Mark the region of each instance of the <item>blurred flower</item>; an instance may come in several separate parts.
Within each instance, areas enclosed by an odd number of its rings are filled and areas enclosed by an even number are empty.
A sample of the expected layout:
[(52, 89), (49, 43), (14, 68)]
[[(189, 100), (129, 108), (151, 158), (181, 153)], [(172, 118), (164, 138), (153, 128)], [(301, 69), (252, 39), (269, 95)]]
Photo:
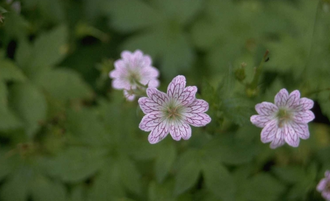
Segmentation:
[(197, 91), (197, 86), (190, 86), (186, 87), (186, 80), (184, 76), (179, 75), (172, 80), (167, 89), (167, 94), (157, 90), (156, 88), (148, 88), (147, 93), (148, 97), (143, 97), (138, 100), (140, 106), (145, 115), (139, 124), (139, 128), (144, 131), (151, 131), (148, 137), (149, 142), (153, 144), (157, 143), (166, 137), (169, 132), (174, 140), (178, 141), (181, 139), (188, 140), (191, 136), (191, 129), (190, 125), (197, 127), (205, 126), (206, 124), (210, 123), (211, 119), (208, 115), (204, 113), (208, 110), (209, 106), (207, 102), (203, 100), (194, 98)]
[(317, 187), (317, 191), (321, 192), (322, 196), (328, 201), (330, 201), (330, 171), (326, 171), (325, 174), (325, 178), (322, 179), (319, 183)]
[(261, 134), (261, 142), (266, 143), (271, 142), (270, 147), (274, 149), (286, 143), (293, 147), (298, 147), (300, 140), (300, 138), (304, 139), (308, 139), (310, 134), (309, 133), (308, 126), (307, 124), (315, 118), (314, 114), (310, 110), (313, 106), (314, 102), (310, 99), (306, 98), (300, 98), (300, 92), (296, 90), (289, 94), (286, 89), (282, 89), (275, 95), (275, 104), (267, 102), (263, 102), (254, 106), (259, 115), (253, 115), (250, 119), (253, 124), (259, 127), (263, 128)]
[(109, 73), (110, 78), (113, 78), (112, 84), (113, 88), (118, 89), (123, 89), (125, 97), (130, 101), (134, 100), (135, 96), (141, 92), (139, 91), (145, 91), (145, 87), (158, 87), (159, 83), (158, 79), (159, 73), (157, 69), (151, 66), (152, 60), (148, 55), (144, 55), (140, 50), (136, 50), (136, 51), (132, 53), (128, 51), (124, 51), (120, 54), (122, 58), (114, 62), (115, 69)]

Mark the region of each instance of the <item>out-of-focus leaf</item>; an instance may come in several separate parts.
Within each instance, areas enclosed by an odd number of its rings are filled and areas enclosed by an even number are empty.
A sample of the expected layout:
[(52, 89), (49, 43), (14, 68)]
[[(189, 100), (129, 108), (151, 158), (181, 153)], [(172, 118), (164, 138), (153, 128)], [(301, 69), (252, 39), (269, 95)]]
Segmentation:
[(226, 168), (218, 161), (210, 157), (207, 157), (203, 160), (202, 165), (203, 169), (202, 167), (203, 174), (205, 178), (205, 184), (208, 189), (213, 193), (223, 200), (228, 201), (235, 200), (235, 191), (236, 191), (233, 178), (232, 177)]
[(282, 180), (288, 183), (294, 184), (300, 181), (304, 178), (305, 174), (305, 171), (301, 168), (303, 167), (274, 167), (273, 169), (276, 175)]
[(46, 201), (44, 200), (51, 201), (65, 201), (66, 199), (66, 194), (64, 185), (60, 183), (51, 181), (45, 177), (41, 176), (40, 176), (36, 178), (35, 179), (31, 185), (31, 191), (32, 197), (34, 201)]
[(141, 177), (133, 162), (128, 158), (124, 157), (120, 157), (118, 163), (118, 164), (120, 168), (120, 177), (123, 184), (126, 188), (133, 192), (137, 194), (140, 194), (141, 192), (141, 181), (140, 177)]
[(167, 181), (162, 184), (157, 184), (159, 183), (152, 181), (154, 182), (150, 182), (148, 190), (148, 196), (150, 201), (172, 201), (177, 200), (173, 197), (173, 193), (172, 190), (174, 185), (172, 181)]
[(22, 84), (16, 84), (12, 87), (10, 91), (9, 102), (11, 107), (22, 120), (24, 125), (25, 131), (28, 137), (31, 138), (35, 135), (36, 131), (39, 129), (41, 121), (45, 120), (46, 116), (47, 105), (44, 97), (33, 85), (28, 83)]
[(76, 142), (79, 142), (85, 145), (89, 145), (100, 146), (108, 144), (110, 141), (111, 134), (106, 131), (98, 116), (96, 112), (91, 109), (86, 109), (78, 111), (68, 111), (66, 125), (67, 123), (67, 129), (72, 135), (73, 139), (72, 140)]
[(268, 174), (264, 173), (260, 173), (251, 179), (250, 180), (246, 187), (247, 188), (246, 193), (246, 198), (252, 200), (259, 201), (263, 201), (267, 200), (271, 201), (274, 200), (278, 200), (280, 195), (284, 191), (285, 187), (278, 181)]
[(98, 171), (103, 164), (103, 159), (106, 152), (105, 150), (97, 149), (93, 149), (86, 147), (71, 147), (59, 153), (57, 157), (52, 161), (50, 161), (48, 168), (50, 174), (58, 177), (62, 180), (66, 182), (79, 182), (87, 179)]
[(11, 176), (2, 187), (0, 191), (0, 194), (1, 200), (6, 201), (26, 201), (28, 197), (28, 193), (31, 181), (31, 174), (30, 170), (26, 169), (22, 169)]
[(110, 23), (115, 27), (120, 30), (125, 31), (131, 31), (142, 28), (157, 24), (163, 20), (164, 16), (160, 15), (158, 11), (153, 8), (145, 2), (140, 0), (113, 0), (104, 5), (104, 12), (112, 17)]
[(7, 40), (15, 38), (24, 38), (27, 32), (28, 24), (29, 24), (23, 17), (23, 16), (18, 14), (14, 12), (7, 12), (6, 15), (4, 29), (6, 33), (7, 38), (2, 38), (2, 40)]
[(0, 71), (0, 80), (9, 81), (24, 81), (25, 79), (25, 77), (21, 70), (13, 63), (11, 61), (7, 60), (1, 60)]
[(224, 112), (225, 117), (229, 119), (235, 123), (241, 126), (242, 126), (246, 123), (249, 122), (249, 118), (253, 113), (250, 106), (244, 99), (238, 98), (227, 98), (229, 99), (224, 99), (222, 103), (223, 103), (221, 108)]
[(53, 98), (57, 100), (64, 101), (84, 98), (91, 97), (92, 91), (90, 87), (85, 83), (78, 73), (68, 69), (56, 69), (52, 70), (47, 70), (37, 73), (33, 80), (36, 84), (45, 89), (46, 93), (49, 93)]
[(201, 163), (198, 151), (194, 150), (188, 150), (180, 156), (178, 163), (177, 172), (175, 178), (175, 182), (174, 195), (178, 195), (186, 191), (190, 188), (194, 186), (196, 183), (201, 171)]
[(121, 167), (117, 165), (111, 163), (111, 160), (109, 164), (109, 162), (104, 165), (101, 170), (99, 175), (96, 177), (92, 187), (90, 189), (89, 196), (90, 200), (107, 201), (110, 199), (113, 200), (116, 198), (122, 198), (125, 196), (125, 192), (122, 185), (121, 184), (121, 177), (120, 175)]
[(165, 179), (169, 172), (175, 160), (176, 155), (176, 151), (174, 146), (172, 144), (168, 144), (160, 149), (156, 159), (155, 168), (155, 172), (157, 180), (160, 183)]
[(147, 32), (134, 36), (127, 40), (123, 45), (123, 49), (133, 50), (140, 49), (145, 53), (151, 55), (155, 59), (159, 56), (161, 61), (160, 70), (163, 76), (170, 80), (176, 75), (190, 68), (191, 68), (194, 57), (194, 53), (190, 44), (185, 34), (181, 31), (179, 25), (175, 22), (158, 25), (157, 27), (153, 28)]
[[(71, 192), (71, 194), (69, 200), (70, 201), (80, 201), (87, 200), (86, 196), (85, 193), (86, 195), (86, 190), (83, 185), (79, 185), (79, 186), (74, 187)], [(99, 200), (101, 199), (96, 199)], [(95, 198), (94, 200), (96, 200)]]
[(0, 167), (0, 181), (1, 181), (11, 172), (11, 168), (9, 164), (8, 157), (8, 151), (2, 150), (0, 152), (0, 164), (3, 164)]

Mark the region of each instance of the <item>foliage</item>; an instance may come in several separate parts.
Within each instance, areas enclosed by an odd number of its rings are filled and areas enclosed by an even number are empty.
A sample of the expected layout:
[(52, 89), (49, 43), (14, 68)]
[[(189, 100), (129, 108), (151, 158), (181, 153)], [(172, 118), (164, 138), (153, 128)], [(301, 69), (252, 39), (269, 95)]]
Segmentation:
[[(330, 78), (330, 2), (326, 0), (281, 0), (277, 1), (207, 0), (96, 0), (77, 1), (71, 0), (31, 0), (21, 1), (21, 12), (14, 7), (16, 0), (0, 2), (0, 201), (53, 201), (104, 201), (108, 200), (175, 201), (214, 200), (231, 201), (322, 200), (321, 195), (314, 189), (326, 170), (330, 168)], [(154, 66), (160, 70), (160, 89), (164, 90), (173, 77), (179, 74), (185, 75), (189, 86), (198, 86), (198, 95), (209, 103), (212, 122), (204, 128), (193, 128), (192, 137), (187, 141), (174, 141), (168, 137), (158, 144), (149, 145), (146, 132), (139, 130), (138, 125), (143, 115), (136, 102), (126, 102), (121, 91), (112, 90), (108, 74), (113, 68), (113, 62), (119, 58), (122, 50), (133, 51), (138, 48), (152, 57)], [(248, 119), (254, 112), (254, 105), (263, 101), (273, 102), (274, 96), (281, 88), (298, 89), (304, 97), (312, 98), (316, 103), (313, 110), (317, 118), (310, 125), (311, 138), (302, 142), (298, 148), (286, 146), (273, 150), (260, 142), (260, 129), (253, 126)]]

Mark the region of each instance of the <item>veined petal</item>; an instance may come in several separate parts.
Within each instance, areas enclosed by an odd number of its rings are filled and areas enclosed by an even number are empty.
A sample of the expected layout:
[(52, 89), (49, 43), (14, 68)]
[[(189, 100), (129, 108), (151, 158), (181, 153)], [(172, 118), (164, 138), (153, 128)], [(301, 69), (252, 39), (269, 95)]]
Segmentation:
[(168, 96), (173, 98), (178, 99), (182, 92), (183, 92), (186, 85), (186, 80), (184, 76), (180, 75), (178, 75), (171, 81), (167, 89), (167, 92)]
[(169, 130), (170, 134), (174, 140), (179, 141), (182, 137), (182, 139), (187, 140), (191, 137), (191, 128), (188, 124), (180, 122), (175, 122), (171, 124)]
[(152, 130), (160, 124), (161, 124), (162, 120), (162, 116), (161, 112), (151, 112), (153, 113), (146, 114), (142, 119), (139, 125), (139, 128), (144, 131), (150, 131)]
[(255, 108), (259, 115), (263, 115), (267, 116), (272, 115), (276, 112), (278, 111), (278, 107), (272, 103), (268, 102), (264, 102), (257, 104), (255, 107)]
[(304, 97), (299, 100), (299, 104), (296, 108), (296, 112), (297, 111), (309, 110), (312, 109), (314, 105), (314, 101), (310, 99)]
[(112, 87), (116, 89), (125, 89), (129, 90), (131, 85), (130, 84), (129, 82), (123, 79), (114, 79), (112, 82)]
[(291, 125), (295, 132), (296, 133), (297, 133), (300, 138), (304, 139), (308, 139), (310, 137), (309, 128), (308, 130), (308, 125), (306, 124), (301, 124), (294, 122), (290, 122), (290, 126)]
[[(279, 129), (277, 125), (277, 121), (275, 120), (273, 120), (271, 121), (265, 125), (266, 126), (262, 129), (261, 136), (261, 140), (263, 143), (267, 143), (273, 141)], [(256, 116), (260, 116), (258, 115), (253, 115)]]
[(280, 128), (278, 129), (277, 130), (277, 131), (271, 144), (270, 143), (270, 148), (274, 149), (281, 146), (285, 144), (285, 142), (284, 137), (282, 133), (282, 129)]
[(147, 92), (148, 97), (156, 103), (162, 106), (164, 103), (168, 101), (168, 97), (167, 94), (164, 93), (160, 91), (155, 88), (149, 88), (148, 87)]
[(196, 127), (200, 127), (204, 126), (209, 123), (211, 122), (211, 120), (210, 116), (204, 113), (184, 113), (184, 120), (191, 125)]
[(293, 108), (299, 105), (300, 96), (300, 92), (297, 90), (293, 90), (295, 91), (291, 92), (288, 98), (287, 103), (286, 105), (290, 108)]
[(169, 131), (169, 129), (166, 121), (163, 121), (157, 125), (150, 133), (148, 137), (148, 139), (151, 144), (155, 144), (164, 139), (167, 135)]
[(178, 98), (178, 101), (180, 101), (182, 105), (188, 105), (194, 102), (196, 98), (195, 97), (197, 91), (197, 87), (195, 86), (189, 86), (187, 87), (186, 87)]
[(205, 101), (201, 99), (195, 99), (190, 105), (186, 106), (185, 110), (183, 111), (186, 113), (202, 113), (206, 112), (209, 108), (209, 106), (208, 102)]
[(313, 112), (309, 110), (305, 111), (295, 112), (293, 115), (293, 119), (295, 122), (305, 124), (303, 123), (308, 123), (313, 120), (314, 120), (315, 116)]
[(293, 127), (288, 123), (284, 124), (284, 125), (282, 129), (282, 134), (284, 137), (284, 138), (288, 145), (292, 146), (293, 147), (298, 147), (299, 145), (300, 139), (298, 135), (295, 131)]
[(256, 126), (261, 128), (265, 127), (267, 123), (271, 121), (272, 118), (270, 116), (258, 115), (255, 115), (251, 116), (250, 120), (252, 123), (252, 124), (256, 125)]
[(156, 111), (158, 111), (162, 108), (161, 107), (160, 105), (149, 98), (145, 97), (140, 97), (138, 101), (139, 105), (145, 115), (146, 114)]
[(288, 91), (286, 89), (282, 89), (276, 94), (275, 98), (274, 103), (275, 101), (275, 105), (279, 107), (284, 106), (286, 105), (288, 97), (289, 97)]

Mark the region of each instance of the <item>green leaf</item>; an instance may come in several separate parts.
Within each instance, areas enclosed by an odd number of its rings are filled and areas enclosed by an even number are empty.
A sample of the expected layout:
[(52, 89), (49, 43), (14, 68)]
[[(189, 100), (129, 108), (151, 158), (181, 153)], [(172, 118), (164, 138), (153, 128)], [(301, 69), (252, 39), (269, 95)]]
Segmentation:
[(22, 68), (23, 68), (30, 65), (30, 63), (33, 58), (32, 54), (34, 53), (31, 51), (32, 47), (26, 40), (22, 39), (23, 40), (18, 41), (18, 45), (15, 56), (15, 60), (18, 66)]
[(12, 169), (9, 164), (8, 157), (8, 152), (10, 151), (6, 150), (8, 151), (2, 150), (0, 150), (0, 164), (3, 164), (0, 167), (0, 181), (1, 181), (10, 173)]
[(174, 146), (172, 145), (174, 144), (169, 144), (165, 146), (160, 148), (156, 161), (155, 166), (155, 172), (157, 180), (160, 184), (165, 179), (169, 172), (175, 160), (176, 156), (176, 151)]
[(125, 192), (122, 185), (121, 184), (121, 178), (120, 173), (121, 167), (112, 163), (110, 162), (112, 161), (105, 163), (105, 164), (102, 168), (102, 169), (95, 179), (93, 183), (93, 185), (90, 189), (89, 194), (89, 199), (92, 200), (104, 201), (113, 200), (116, 198), (122, 198), (125, 196)]
[(71, 147), (59, 153), (55, 159), (49, 163), (48, 169), (50, 174), (58, 177), (62, 180), (66, 182), (72, 182), (70, 183), (79, 182), (87, 179), (98, 171), (102, 167), (103, 163), (104, 156), (106, 152), (105, 150), (95, 149), (80, 147)]
[(148, 193), (148, 197), (150, 201), (174, 201), (177, 199), (173, 198), (173, 194), (172, 190), (174, 185), (172, 181), (173, 180), (170, 180), (165, 182), (162, 184), (158, 184), (157, 182), (153, 181), (152, 180), (149, 184)]
[(154, 9), (144, 1), (136, 0), (112, 0), (107, 3), (104, 7), (104, 12), (112, 18), (111, 24), (116, 28), (122, 31), (132, 31), (153, 25), (157, 24), (163, 20), (164, 16), (160, 15), (158, 11)]
[(140, 174), (135, 166), (135, 164), (129, 159), (125, 157), (120, 157), (118, 163), (118, 164), (120, 168), (120, 174), (121, 180), (124, 186), (129, 190), (137, 194), (140, 194), (141, 192), (141, 183)]
[(147, 32), (134, 36), (128, 39), (123, 45), (123, 49), (133, 50), (140, 49), (145, 53), (151, 55), (153, 59), (157, 59), (159, 56), (161, 61), (160, 70), (163, 76), (164, 76), (169, 80), (175, 76), (183, 71), (191, 68), (194, 58), (194, 53), (190, 44), (188, 38), (185, 33), (182, 32), (179, 25), (174, 22), (170, 22), (158, 25)]
[(40, 127), (40, 123), (45, 120), (46, 116), (47, 105), (44, 96), (32, 85), (28, 83), (22, 84), (16, 84), (11, 88), (10, 92), (9, 101), (11, 108), (16, 112), (17, 116), (21, 118), (23, 122), (26, 134), (29, 138), (33, 138), (36, 133)]
[(64, 185), (61, 184), (57, 182), (53, 182), (43, 176), (40, 176), (36, 178), (35, 179), (31, 185), (31, 191), (32, 197), (34, 201), (46, 201), (44, 200), (51, 201), (65, 201), (66, 199), (66, 194)]
[(288, 167), (276, 167), (272, 168), (275, 173), (279, 178), (287, 183), (292, 184), (298, 183), (298, 182), (303, 180), (305, 176), (305, 172), (302, 167), (297, 167), (299, 166), (293, 167), (294, 166), (290, 166)]
[(199, 158), (199, 153), (195, 150), (188, 150), (181, 155), (179, 159), (176, 176), (175, 177), (175, 183), (174, 194), (177, 195), (181, 194), (189, 189), (195, 185), (200, 174), (201, 170), (201, 164)]
[(45, 89), (46, 93), (50, 94), (52, 98), (61, 101), (66, 101), (76, 99), (88, 98), (92, 96), (92, 91), (90, 87), (86, 84), (79, 74), (72, 70), (66, 69), (56, 69), (52, 70), (47, 70), (37, 73), (33, 80), (37, 85)]
[[(74, 187), (71, 192), (71, 194), (69, 200), (70, 201), (80, 201), (87, 200), (86, 197), (86, 190), (83, 185), (79, 185), (79, 186)], [(100, 201), (100, 199), (91, 199), (94, 200), (98, 200)]]
[(105, 128), (97, 114), (95, 110), (89, 109), (84, 109), (79, 111), (68, 111), (67, 116), (66, 127), (68, 132), (70, 132), (73, 142), (79, 142), (85, 145), (96, 145), (94, 146), (109, 145), (111, 135)]
[(0, 80), (9, 81), (24, 81), (25, 79), (25, 77), (21, 70), (13, 63), (11, 61), (7, 60), (1, 60), (0, 71)]
[[(264, 173), (260, 173), (251, 179), (250, 180), (246, 187), (247, 188), (246, 193), (247, 193), (246, 197), (251, 200), (258, 201), (263, 201), (268, 200), (266, 201), (278, 200), (280, 195), (285, 189), (285, 187), (278, 181), (268, 174)], [(255, 190), (258, 189), (257, 191)]]
[(25, 169), (21, 169), (11, 176), (2, 187), (0, 191), (0, 194), (1, 200), (6, 201), (26, 201), (28, 197), (28, 192), (31, 180), (29, 170)]
[(235, 200), (235, 191), (236, 191), (233, 178), (232, 177), (226, 168), (218, 161), (210, 157), (206, 157), (203, 161), (202, 171), (205, 178), (205, 184), (208, 189), (224, 201), (228, 201)]

